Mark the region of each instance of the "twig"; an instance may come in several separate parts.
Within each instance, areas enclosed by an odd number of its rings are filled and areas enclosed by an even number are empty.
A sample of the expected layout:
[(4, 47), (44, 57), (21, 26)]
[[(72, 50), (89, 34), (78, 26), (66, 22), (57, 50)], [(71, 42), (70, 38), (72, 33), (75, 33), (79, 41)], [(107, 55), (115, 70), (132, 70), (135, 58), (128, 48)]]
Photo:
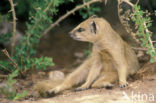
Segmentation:
[(15, 68), (18, 69), (18, 66), (15, 62), (10, 56), (6, 49), (2, 50), (2, 51), (9, 59), (12, 63)]
[[(42, 11), (47, 12), (49, 10), (53, 3), (53, 1), (51, 1), (47, 6), (47, 8), (46, 8)], [(26, 46), (26, 41), (27, 42), (29, 42), (29, 38), (30, 38), (32, 34), (30, 33), (26, 34), (29, 35), (27, 37), (27, 41), (26, 40), (25, 44)], [(41, 22), (41, 20), (37, 20), (36, 18), (32, 16), (33, 19), (37, 22)], [(33, 31), (36, 27), (36, 25), (33, 25), (32, 29)]]
[[(153, 42), (150, 36), (148, 39), (148, 40), (151, 45), (152, 51), (155, 52), (156, 52), (155, 49), (153, 45)], [(123, 2), (125, 2), (131, 6), (132, 7), (134, 7), (134, 4), (133, 4), (127, 0), (123, 0)], [(147, 33), (151, 33), (150, 32), (147, 27), (146, 23), (143, 24), (145, 28), (145, 32)], [(155, 59), (156, 61), (156, 58)]]
[(4, 75), (0, 74), (0, 78), (7, 78), (8, 76), (9, 75)]
[(136, 45), (140, 45), (139, 44), (138, 40), (139, 41), (135, 36), (135, 33), (131, 30), (128, 24), (128, 21), (126, 22), (127, 24), (125, 25), (124, 21), (121, 17), (120, 12), (120, 7), (119, 7), (122, 2), (124, 2), (128, 3), (131, 7), (133, 4), (127, 0), (117, 0), (118, 2), (117, 9), (118, 7), (118, 11), (117, 14), (118, 12), (118, 17), (121, 24), (128, 34), (131, 34), (127, 36), (130, 37)]
[(57, 20), (57, 21), (52, 24), (45, 30), (41, 36), (42, 37), (48, 33), (51, 29), (57, 25), (59, 25), (60, 22), (69, 16), (69, 15), (74, 14), (74, 12), (80, 9), (86, 7), (84, 6), (88, 6), (94, 3), (101, 2), (103, 1), (101, 0), (92, 0), (88, 2), (86, 3), (87, 2), (83, 2), (85, 3), (79, 6), (77, 6), (73, 9), (69, 11), (64, 15)]
[(134, 5), (130, 2), (127, 0), (122, 0), (122, 1), (127, 3), (128, 4), (133, 7)]
[(130, 47), (135, 50), (147, 51), (149, 49), (144, 48), (134, 47)]
[(0, 64), (0, 67), (4, 69), (9, 72), (12, 72), (9, 70), (4, 66)]
[(11, 7), (10, 13), (11, 12), (12, 12), (13, 22), (12, 21), (13, 25), (13, 28), (11, 42), (11, 55), (15, 54), (14, 53), (15, 41), (16, 27), (16, 16), (14, 6), (16, 5), (13, 4), (13, 0), (9, 0)]
[(140, 0), (137, 0), (136, 4), (137, 6)]
[[(156, 52), (154, 47), (153, 44), (151, 37), (148, 38), (148, 39), (151, 45), (153, 52)], [(145, 29), (146, 33), (150, 33), (150, 32), (147, 27), (146, 24), (147, 23), (144, 23), (144, 27), (147, 29)], [(155, 57), (155, 59), (156, 59), (156, 58)]]
[(51, 1), (48, 5), (46, 9), (45, 8), (44, 12), (47, 12), (51, 6), (53, 2)]
[[(156, 52), (153, 45), (152, 39), (149, 37), (148, 39), (151, 45), (153, 52)], [(143, 24), (146, 29), (145, 30), (148, 34), (150, 32), (147, 27), (145, 22), (144, 24)], [(133, 7), (134, 5), (130, 2), (126, 0), (122, 0), (127, 3)]]
[(118, 16), (121, 23), (122, 23), (122, 21), (120, 17), (119, 9), (119, 5), (123, 2), (125, 2), (131, 6), (133, 7), (133, 4), (127, 0), (118, 0)]

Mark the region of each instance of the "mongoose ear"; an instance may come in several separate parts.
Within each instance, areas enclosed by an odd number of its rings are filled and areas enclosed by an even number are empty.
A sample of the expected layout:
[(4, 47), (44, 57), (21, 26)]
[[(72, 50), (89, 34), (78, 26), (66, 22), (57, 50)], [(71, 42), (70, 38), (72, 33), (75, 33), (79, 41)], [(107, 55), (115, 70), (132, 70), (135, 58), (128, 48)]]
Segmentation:
[(95, 34), (96, 34), (97, 30), (96, 23), (93, 21), (91, 24), (91, 32)]

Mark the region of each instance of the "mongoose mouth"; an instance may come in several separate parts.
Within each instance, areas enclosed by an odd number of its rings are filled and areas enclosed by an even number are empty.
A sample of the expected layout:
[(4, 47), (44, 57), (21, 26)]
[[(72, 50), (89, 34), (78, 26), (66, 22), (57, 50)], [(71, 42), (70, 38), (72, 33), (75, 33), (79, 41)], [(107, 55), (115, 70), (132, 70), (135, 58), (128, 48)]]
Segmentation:
[(81, 38), (79, 38), (75, 35), (71, 34), (73, 35), (69, 35), (75, 40), (81, 41)]
[(71, 37), (75, 40), (82, 41), (81, 39), (76, 37)]

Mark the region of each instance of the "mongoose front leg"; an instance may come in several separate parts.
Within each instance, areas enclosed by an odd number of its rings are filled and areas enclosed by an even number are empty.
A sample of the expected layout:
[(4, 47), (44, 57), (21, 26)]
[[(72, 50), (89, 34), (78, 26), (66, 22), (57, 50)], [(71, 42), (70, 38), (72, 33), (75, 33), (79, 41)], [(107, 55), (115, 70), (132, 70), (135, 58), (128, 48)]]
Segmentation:
[(90, 67), (90, 62), (92, 61), (91, 58), (88, 58), (84, 63), (77, 68), (77, 70), (76, 70), (72, 73), (65, 79), (63, 83), (56, 87), (47, 91), (46, 90), (47, 95), (57, 94), (58, 93), (62, 91), (67, 89), (72, 88), (72, 86), (76, 85), (84, 81), (87, 77)]
[(88, 89), (96, 78), (98, 77), (102, 68), (102, 64), (99, 58), (97, 58), (93, 61), (95, 62), (93, 63), (88, 75), (86, 82), (80, 87), (76, 88), (75, 91), (80, 91)]
[(128, 86), (127, 77), (127, 69), (128, 69), (127, 65), (128, 67), (127, 62), (125, 58), (124, 48), (121, 48), (117, 51), (120, 51), (120, 55), (119, 53), (116, 53), (116, 51), (111, 52), (113, 59), (114, 59), (118, 74), (119, 78), (119, 84), (121, 88), (127, 87)]
[(127, 69), (126, 68), (128, 67), (124, 66), (119, 66), (118, 70), (119, 80), (120, 88), (123, 88), (128, 86), (128, 83), (126, 79), (127, 79)]

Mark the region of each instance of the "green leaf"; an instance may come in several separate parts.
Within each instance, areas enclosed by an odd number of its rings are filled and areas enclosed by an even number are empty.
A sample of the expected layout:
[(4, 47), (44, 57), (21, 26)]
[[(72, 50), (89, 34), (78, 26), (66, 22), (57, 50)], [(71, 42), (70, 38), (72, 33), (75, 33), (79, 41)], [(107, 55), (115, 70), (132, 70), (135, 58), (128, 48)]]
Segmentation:
[(154, 58), (150, 58), (150, 62), (153, 63), (154, 63)]
[(17, 93), (17, 95), (12, 99), (15, 100), (20, 100), (18, 99), (23, 98), (27, 96), (27, 92), (25, 91), (21, 93)]
[(5, 34), (0, 34), (0, 43), (4, 43), (9, 42), (12, 36), (12, 33), (7, 33)]

